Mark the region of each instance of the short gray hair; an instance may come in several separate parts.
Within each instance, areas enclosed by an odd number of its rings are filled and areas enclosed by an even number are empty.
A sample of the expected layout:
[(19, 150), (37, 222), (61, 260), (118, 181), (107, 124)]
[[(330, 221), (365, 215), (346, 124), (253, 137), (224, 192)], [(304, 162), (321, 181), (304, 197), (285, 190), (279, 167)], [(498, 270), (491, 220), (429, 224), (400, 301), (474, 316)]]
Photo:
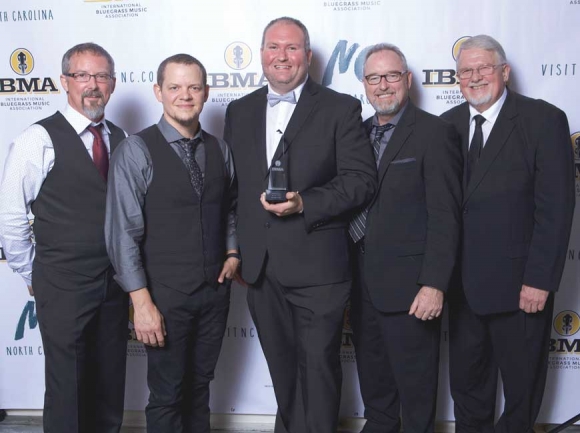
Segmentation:
[(302, 32), (304, 36), (304, 47), (306, 52), (310, 51), (310, 40), (309, 33), (306, 27), (300, 20), (290, 17), (285, 16), (283, 17), (277, 18), (269, 22), (265, 28), (262, 35), (261, 48), (264, 49), (265, 38), (266, 32), (274, 25), (279, 23), (292, 24), (297, 26)]
[(482, 34), (471, 37), (463, 42), (460, 46), (457, 56), (456, 63), (458, 63), (461, 55), (462, 51), (472, 49), (481, 49), (489, 51), (494, 52), (497, 56), (499, 63), (507, 63), (506, 55), (504, 50), (500, 43), (495, 39), (488, 35)]
[(109, 72), (113, 77), (115, 74), (115, 66), (114, 61), (111, 55), (102, 47), (97, 44), (91, 42), (78, 44), (71, 48), (63, 55), (61, 68), (63, 75), (70, 73), (70, 62), (71, 58), (75, 55), (84, 53), (89, 52), (95, 55), (104, 57), (107, 61), (109, 65)]
[(368, 49), (365, 55), (364, 66), (365, 68), (367, 62), (371, 55), (379, 52), (386, 51), (391, 51), (398, 55), (403, 64), (404, 71), (408, 71), (408, 66), (406, 58), (402, 51), (396, 46), (392, 44), (386, 43), (380, 43), (372, 46)]

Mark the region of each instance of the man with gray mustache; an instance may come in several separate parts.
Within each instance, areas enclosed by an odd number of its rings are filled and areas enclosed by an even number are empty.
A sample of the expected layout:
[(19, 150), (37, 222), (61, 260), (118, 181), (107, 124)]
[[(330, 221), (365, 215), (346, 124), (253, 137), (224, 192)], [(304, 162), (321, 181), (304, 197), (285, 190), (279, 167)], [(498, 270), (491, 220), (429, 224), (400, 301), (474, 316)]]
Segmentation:
[[(109, 155), (126, 135), (123, 130), (104, 118), (105, 107), (115, 88), (114, 61), (108, 52), (95, 43), (84, 43), (71, 48), (63, 55), (61, 84), (68, 96), (65, 109), (32, 125), (16, 138), (10, 147), (0, 189), (0, 239), (10, 267), (22, 276), (35, 300), (45, 356), (46, 389), (43, 415), (44, 433), (118, 433), (122, 423), (123, 411), (128, 313), (128, 298), (113, 279), (113, 270), (107, 254), (104, 235), (105, 205)], [(28, 215), (31, 210), (35, 217), (33, 231), (29, 224)]]

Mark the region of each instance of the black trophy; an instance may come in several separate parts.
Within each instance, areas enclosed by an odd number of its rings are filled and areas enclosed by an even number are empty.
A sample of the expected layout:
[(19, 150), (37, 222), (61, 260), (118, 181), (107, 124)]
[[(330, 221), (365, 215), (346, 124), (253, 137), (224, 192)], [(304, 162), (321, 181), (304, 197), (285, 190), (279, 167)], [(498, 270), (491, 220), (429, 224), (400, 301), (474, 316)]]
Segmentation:
[(285, 145), (284, 136), (282, 135), (278, 148), (280, 150), (280, 142), (282, 145), (282, 153), (280, 157), (273, 160), (270, 168), (268, 186), (266, 190), (266, 201), (269, 203), (281, 203), (287, 201), (286, 194), (289, 190), (288, 167), (289, 158), (285, 150)]

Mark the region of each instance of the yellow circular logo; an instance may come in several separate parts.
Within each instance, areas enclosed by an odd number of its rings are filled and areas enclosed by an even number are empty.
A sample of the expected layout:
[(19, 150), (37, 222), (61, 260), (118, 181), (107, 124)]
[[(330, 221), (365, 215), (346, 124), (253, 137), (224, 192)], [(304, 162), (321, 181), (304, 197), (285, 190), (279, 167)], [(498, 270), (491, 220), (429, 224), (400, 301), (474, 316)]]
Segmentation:
[(352, 332), (351, 322), (350, 319), (350, 312), (351, 308), (350, 304), (348, 304), (344, 311), (343, 318), (343, 330), (347, 332)]
[(580, 316), (574, 311), (566, 310), (559, 313), (555, 318), (553, 323), (554, 329), (559, 335), (566, 336), (571, 336), (577, 333), (580, 329)]
[(573, 149), (574, 153), (574, 157), (576, 160), (580, 160), (580, 132), (576, 132), (571, 135), (571, 142)]
[(34, 67), (34, 59), (31, 53), (27, 50), (23, 48), (19, 48), (12, 53), (10, 57), (10, 64), (12, 69), (16, 74), (21, 75), (27, 75), (31, 73)]
[(236, 70), (240, 70), (244, 69), (251, 63), (252, 59), (252, 52), (249, 46), (242, 42), (233, 42), (227, 46), (224, 56), (226, 64), (231, 68)]
[(457, 57), (461, 46), (467, 39), (471, 38), (471, 36), (464, 36), (460, 38), (453, 44), (452, 52), (452, 56), (455, 61), (457, 61)]

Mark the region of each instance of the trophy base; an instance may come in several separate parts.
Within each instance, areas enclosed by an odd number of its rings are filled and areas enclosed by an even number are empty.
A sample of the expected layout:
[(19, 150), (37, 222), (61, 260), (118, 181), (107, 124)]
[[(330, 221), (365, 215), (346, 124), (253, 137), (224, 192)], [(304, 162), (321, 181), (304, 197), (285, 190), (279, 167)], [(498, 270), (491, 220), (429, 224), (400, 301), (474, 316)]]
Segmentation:
[(285, 190), (273, 190), (267, 189), (265, 194), (265, 198), (267, 202), (273, 204), (278, 203), (282, 203), (287, 201), (286, 196), (287, 191)]

